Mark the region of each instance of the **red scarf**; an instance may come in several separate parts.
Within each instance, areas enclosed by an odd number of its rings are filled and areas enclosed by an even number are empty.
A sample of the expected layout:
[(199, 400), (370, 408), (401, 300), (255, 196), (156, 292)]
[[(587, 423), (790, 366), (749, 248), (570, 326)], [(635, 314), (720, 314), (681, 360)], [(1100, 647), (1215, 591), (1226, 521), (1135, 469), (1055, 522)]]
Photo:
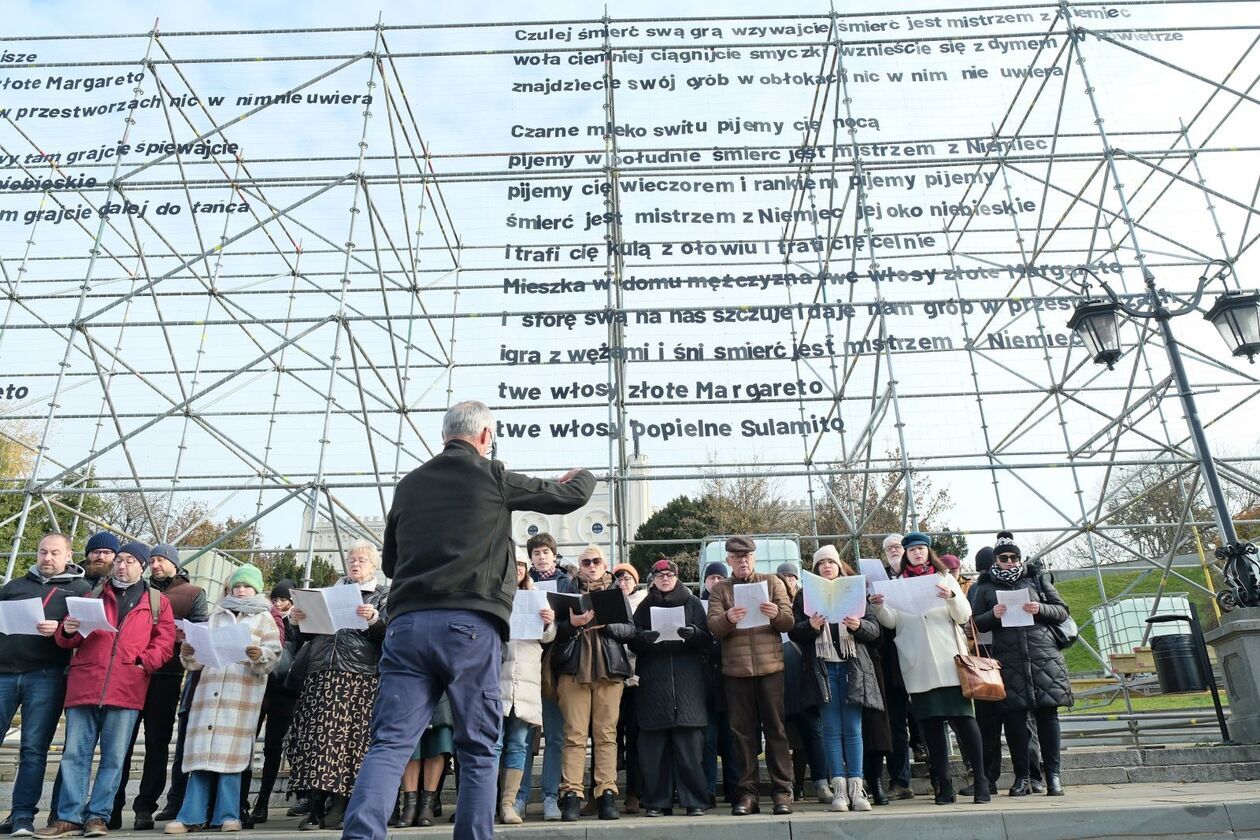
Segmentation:
[(936, 574), (936, 570), (929, 559), (921, 565), (917, 566), (911, 564), (907, 561), (902, 564), (901, 577), (910, 578)]

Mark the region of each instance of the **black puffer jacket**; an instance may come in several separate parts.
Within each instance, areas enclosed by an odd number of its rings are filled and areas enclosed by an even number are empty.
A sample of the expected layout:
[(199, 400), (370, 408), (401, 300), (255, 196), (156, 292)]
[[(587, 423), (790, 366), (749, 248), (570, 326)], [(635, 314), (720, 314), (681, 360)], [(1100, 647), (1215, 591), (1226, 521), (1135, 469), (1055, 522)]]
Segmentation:
[(634, 623), (638, 630), (651, 630), (651, 607), (684, 607), (686, 624), (697, 629), (689, 641), (666, 641), (647, 643), (637, 636), (630, 643), (630, 649), (637, 655), (636, 670), (639, 677), (636, 711), (639, 729), (656, 730), (678, 727), (704, 727), (709, 723), (706, 702), (708, 670), (705, 654), (712, 640), (707, 627), (707, 612), (701, 601), (681, 584), (677, 584), (669, 594), (652, 587), (634, 614)]
[(380, 583), (375, 590), (362, 592), (363, 603), (375, 607), (379, 614), (379, 619), (371, 624), (364, 630), (341, 630), (332, 635), (304, 634), (294, 625), (299, 647), (304, 644), (310, 646), (310, 652), (299, 651), (298, 657), (306, 657), (303, 673), (307, 675), (326, 670), (334, 670), (347, 673), (376, 675), (387, 623), (386, 604), (390, 588)]
[[(1060, 623), (1068, 617), (1069, 609), (1053, 585), (1043, 577), (1025, 575), (1010, 585), (985, 572), (977, 581), (969, 594), (978, 631), (993, 633), (993, 656), (1001, 663), (1007, 698), (1000, 703), (1003, 710), (1068, 707), (1074, 703), (1067, 667), (1049, 626)], [(1041, 606), (1031, 627), (1004, 627), (992, 611), (998, 602), (996, 591), (1028, 589), (1030, 600), (1041, 602)]]
[[(634, 674), (624, 645), (633, 639), (636, 631), (633, 623), (614, 623), (591, 630), (591, 625), (576, 628), (571, 622), (571, 614), (558, 610), (556, 617), (556, 638), (551, 651), (551, 672), (556, 675), (564, 674), (577, 675), (580, 669), (581, 659), (588, 647), (584, 642), (583, 635), (588, 632), (596, 635), (598, 645), (590, 649), (597, 649), (602, 652), (605, 667), (609, 675), (623, 679), (628, 678)], [(601, 585), (589, 588), (598, 589), (610, 588), (613, 584), (611, 575), (605, 572)], [(585, 582), (579, 577), (579, 588), (581, 592), (590, 591)]]
[[(861, 620), (858, 629), (852, 632), (858, 654), (850, 663), (847, 682), (848, 694), (847, 701), (872, 709), (884, 709), (884, 699), (867, 646), (879, 642), (881, 627), (869, 608)], [(801, 705), (806, 708), (816, 705), (824, 705), (830, 701), (829, 684), (823, 664), (817, 657), (815, 644), (822, 630), (814, 629), (804, 611), (803, 591), (797, 593), (793, 603), (795, 623), (788, 637), (798, 644), (802, 658)], [(837, 641), (836, 625), (827, 624), (827, 629), (832, 632), (833, 642)]]

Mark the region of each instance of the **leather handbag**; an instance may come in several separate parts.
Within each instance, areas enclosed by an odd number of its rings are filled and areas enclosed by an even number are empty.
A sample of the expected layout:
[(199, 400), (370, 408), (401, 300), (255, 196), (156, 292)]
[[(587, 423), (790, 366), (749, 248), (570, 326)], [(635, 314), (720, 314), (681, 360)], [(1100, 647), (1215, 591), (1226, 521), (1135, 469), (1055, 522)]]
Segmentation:
[[(997, 660), (990, 657), (959, 652), (954, 658), (962, 694), (966, 699), (991, 702), (1004, 700), (1007, 695), (1001, 673), (1001, 667)], [(973, 620), (971, 624), (973, 638), (978, 637)]]

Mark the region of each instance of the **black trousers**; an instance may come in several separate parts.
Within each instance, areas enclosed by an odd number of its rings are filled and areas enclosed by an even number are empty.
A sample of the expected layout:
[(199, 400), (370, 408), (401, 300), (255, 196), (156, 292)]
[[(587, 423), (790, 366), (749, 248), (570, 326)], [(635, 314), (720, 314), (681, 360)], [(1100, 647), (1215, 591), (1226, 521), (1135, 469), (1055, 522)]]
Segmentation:
[[(267, 807), (274, 789), (282, 759), (286, 736), (292, 723), (300, 695), (269, 686), (259, 720), (257, 731), (261, 731), (265, 721), (266, 729), (263, 751), (263, 764), (256, 803), (261, 807)], [(252, 778), (252, 759), (243, 771), (241, 787), (241, 813), (245, 814), (249, 807), (248, 803)]]
[(981, 734), (984, 775), (989, 781), (991, 790), (995, 790), (1001, 773), (1002, 744), (1001, 737), (1003, 714), (998, 703), (978, 701), (974, 704), (977, 724)]
[[(970, 762), (972, 767), (983, 767), (982, 756), (981, 734), (975, 718), (968, 716), (955, 717), (931, 717), (920, 721), (920, 729), (928, 752), (932, 775), (939, 787), (942, 781), (950, 780), (947, 732), (947, 723), (954, 731), (963, 754)], [(977, 776), (977, 785), (985, 780), (983, 776)]]
[(618, 763), (625, 773), (626, 785), (624, 793), (626, 797), (637, 797), (641, 795), (643, 783), (640, 761), (638, 755), (639, 744), (637, 718), (635, 707), (638, 691), (636, 686), (623, 688), (617, 727), (616, 740)]
[(170, 779), (170, 786), (167, 792), (167, 807), (177, 811), (182, 807), (188, 779), (188, 774), (183, 771), (182, 766), (189, 712), (193, 696), (202, 671), (193, 671), (188, 674), (179, 704), (176, 746), (171, 766)]
[[(1036, 764), (1030, 749), (1032, 735), (1029, 711), (1022, 709), (1007, 712), (1002, 716), (1016, 777), (1029, 776)], [(1061, 735), (1057, 708), (1039, 708), (1031, 711), (1035, 721), (1036, 731), (1040, 741), (1042, 763), (1047, 774), (1058, 774), (1060, 770)]]
[(786, 726), (795, 730), (803, 749), (793, 751), (793, 760), (794, 782), (799, 787), (804, 781), (804, 769), (807, 760), (811, 772), (810, 779), (815, 782), (828, 780), (828, 768), (822, 741), (822, 723), (818, 708), (807, 708), (799, 714), (787, 716)]
[(910, 712), (910, 702), (909, 697), (903, 686), (886, 684), (886, 706), (891, 734), (892, 751), (887, 755), (887, 762), (891, 783), (896, 786), (909, 787), (911, 779), (911, 743), (918, 739), (918, 727)]
[(642, 765), (642, 801), (645, 807), (661, 809), (672, 808), (676, 793), (679, 805), (684, 808), (708, 808), (708, 791), (702, 761), (705, 731), (703, 727), (677, 727), (663, 730), (638, 730), (638, 755)]
[(172, 673), (157, 672), (151, 678), (145, 701), (123, 763), (121, 780), (114, 800), (113, 817), (120, 819), (125, 803), (133, 752), (142, 725), (145, 735), (145, 755), (139, 791), (132, 805), (135, 814), (152, 814), (158, 810), (158, 800), (166, 785), (171, 743), (174, 732), (180, 697), (183, 670)]

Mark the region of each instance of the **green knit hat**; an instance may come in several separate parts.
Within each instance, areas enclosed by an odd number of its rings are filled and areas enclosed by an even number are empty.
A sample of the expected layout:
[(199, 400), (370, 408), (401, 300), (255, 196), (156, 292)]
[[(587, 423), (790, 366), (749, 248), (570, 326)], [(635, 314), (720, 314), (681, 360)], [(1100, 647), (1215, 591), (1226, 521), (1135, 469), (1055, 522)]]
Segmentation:
[(241, 584), (249, 586), (253, 588), (256, 594), (263, 592), (264, 587), (262, 574), (258, 568), (250, 564), (246, 564), (237, 568), (230, 578), (228, 587), (230, 591), (234, 586)]

